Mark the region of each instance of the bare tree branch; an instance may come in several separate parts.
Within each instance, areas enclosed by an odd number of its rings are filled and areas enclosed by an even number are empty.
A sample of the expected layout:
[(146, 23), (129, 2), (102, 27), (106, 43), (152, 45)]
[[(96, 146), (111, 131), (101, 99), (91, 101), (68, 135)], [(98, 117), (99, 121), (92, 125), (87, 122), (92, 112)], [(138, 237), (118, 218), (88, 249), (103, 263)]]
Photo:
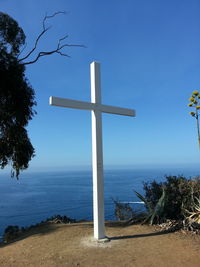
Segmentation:
[(40, 33), (35, 42), (35, 44), (32, 50), (24, 57), (18, 60), (20, 61), (17, 62), (20, 62), (26, 59), (34, 52), (37, 47), (37, 45), (40, 39), (44, 34), (46, 32), (51, 28), (49, 27), (45, 29)]
[(52, 18), (59, 14), (66, 14), (66, 12), (64, 11), (60, 11), (56, 12), (52, 15), (47, 16), (46, 14), (43, 20), (43, 29), (44, 31), (46, 27), (45, 24), (46, 20), (50, 18)]
[[(55, 53), (59, 53), (59, 54), (62, 52), (54, 50), (53, 51), (39, 52), (37, 56), (34, 60), (28, 62), (22, 63), (25, 65), (32, 64), (38, 61), (39, 58), (44, 56), (51, 55)], [(64, 56), (71, 57), (69, 55), (65, 54), (62, 55)]]
[(64, 37), (59, 39), (57, 49), (59, 48), (61, 42), (67, 38), (68, 38), (68, 35), (64, 36)]
[(26, 48), (27, 46), (27, 42), (26, 42), (23, 47), (21, 51), (19, 53), (17, 57), (18, 58)]
[(59, 43), (57, 49), (50, 51), (39, 52), (37, 56), (34, 60), (28, 62), (22, 63), (25, 65), (32, 64), (38, 61), (39, 58), (44, 56), (51, 55), (56, 53), (61, 55), (62, 56), (71, 57), (68, 54), (64, 53), (61, 51), (60, 50), (65, 47), (86, 47), (83, 45), (77, 45), (69, 44), (65, 44), (61, 46), (59, 46)]
[[(64, 56), (71, 57), (67, 54), (62, 52), (61, 50), (65, 47), (86, 47), (83, 45), (65, 44), (61, 45), (61, 42), (67, 38), (68, 38), (68, 35), (66, 35), (58, 40), (57, 48), (51, 51), (39, 52), (35, 59), (28, 62), (25, 62), (22, 64), (26, 65), (34, 63), (42, 56), (51, 55), (55, 53), (62, 55), (60, 56)], [(21, 62), (28, 58), (36, 49), (39, 41), (42, 37), (51, 27), (46, 27), (46, 20), (54, 17), (59, 14), (66, 14), (66, 12), (62, 11), (57, 11), (59, 12), (55, 12), (53, 15), (49, 15), (49, 16), (46, 14), (42, 22), (43, 27), (43, 31), (39, 34), (35, 42), (34, 46), (30, 52), (24, 57), (18, 60), (18, 62)], [(22, 50), (20, 53), (21, 54)]]

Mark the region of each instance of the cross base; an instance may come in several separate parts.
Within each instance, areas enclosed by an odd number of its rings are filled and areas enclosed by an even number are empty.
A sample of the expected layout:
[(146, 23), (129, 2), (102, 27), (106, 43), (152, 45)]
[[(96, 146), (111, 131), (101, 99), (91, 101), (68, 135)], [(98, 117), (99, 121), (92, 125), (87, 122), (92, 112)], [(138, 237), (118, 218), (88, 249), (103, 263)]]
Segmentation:
[(104, 238), (100, 239), (97, 240), (98, 243), (106, 243), (111, 241), (106, 235)]

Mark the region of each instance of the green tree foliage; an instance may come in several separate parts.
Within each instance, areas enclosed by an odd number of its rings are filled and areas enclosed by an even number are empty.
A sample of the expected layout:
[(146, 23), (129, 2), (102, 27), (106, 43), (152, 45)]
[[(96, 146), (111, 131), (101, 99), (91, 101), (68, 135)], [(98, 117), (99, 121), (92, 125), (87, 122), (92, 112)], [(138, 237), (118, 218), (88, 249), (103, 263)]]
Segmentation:
[[(28, 168), (29, 161), (31, 160), (34, 155), (34, 150), (27, 133), (26, 127), (35, 114), (34, 107), (36, 104), (35, 97), (35, 93), (25, 76), (25, 66), (37, 62), (42, 57), (57, 54), (62, 56), (69, 57), (67, 53), (63, 52), (63, 49), (69, 47), (84, 47), (83, 45), (62, 43), (69, 36), (67, 35), (58, 40), (56, 48), (49, 51), (37, 52), (37, 46), (39, 42), (44, 35), (51, 27), (46, 25), (48, 19), (50, 19), (60, 14), (66, 14), (62, 11), (58, 11), (51, 15), (46, 15), (43, 20), (41, 32), (36, 39), (31, 50), (23, 57), (19, 58), (20, 55), (24, 49), (26, 37), (23, 31), (15, 20), (5, 13), (0, 12), (0, 75), (1, 79), (0, 86), (0, 167), (3, 168), (9, 164), (12, 166), (12, 176), (16, 176), (18, 178), (20, 171)], [(33, 57), (29, 59), (32, 55)]]
[(30, 141), (26, 128), (25, 128), (34, 115), (33, 107), (36, 105), (35, 98), (35, 93), (25, 76), (25, 65), (19, 63), (18, 58), (21, 46), (25, 44), (25, 35), (22, 29), (19, 27), (17, 22), (8, 15), (0, 12), (0, 75), (1, 79), (0, 86), (0, 165), (3, 169), (7, 164), (11, 164), (12, 168), (12, 175), (18, 178), (20, 171), (27, 168), (30, 160), (34, 155), (34, 149)]

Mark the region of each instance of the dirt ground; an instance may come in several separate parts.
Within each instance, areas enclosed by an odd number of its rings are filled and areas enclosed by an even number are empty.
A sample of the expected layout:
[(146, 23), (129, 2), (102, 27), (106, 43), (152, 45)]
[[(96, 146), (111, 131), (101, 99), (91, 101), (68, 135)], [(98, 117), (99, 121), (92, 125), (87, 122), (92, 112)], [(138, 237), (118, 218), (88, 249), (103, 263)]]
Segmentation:
[(53, 266), (57, 267), (68, 266), (128, 266), (137, 266), (141, 267), (146, 266), (163, 266), (178, 267), (186, 266), (191, 267), (196, 266), (200, 266), (200, 236), (193, 236), (179, 232), (173, 233), (160, 232), (153, 227), (148, 226), (134, 225), (126, 227), (122, 227), (117, 223), (107, 223), (106, 228), (106, 235), (110, 238), (110, 242), (104, 243), (98, 243), (92, 238), (93, 234), (93, 224), (88, 222), (86, 223), (81, 223), (65, 225), (51, 225), (41, 226), (31, 230), (25, 235), (18, 240), (14, 242), (0, 247), (0, 266), (10, 266), (14, 267), (29, 266), (45, 266), (49, 267)]

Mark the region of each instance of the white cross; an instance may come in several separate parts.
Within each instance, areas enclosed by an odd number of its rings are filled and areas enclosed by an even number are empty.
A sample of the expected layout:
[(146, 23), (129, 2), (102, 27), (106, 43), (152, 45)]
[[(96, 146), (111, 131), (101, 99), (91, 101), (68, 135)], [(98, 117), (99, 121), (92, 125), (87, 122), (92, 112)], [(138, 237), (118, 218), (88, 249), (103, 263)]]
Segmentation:
[(104, 205), (104, 189), (103, 166), (103, 161), (102, 138), (102, 112), (115, 114), (129, 116), (135, 116), (135, 111), (129, 109), (111, 106), (101, 104), (101, 95), (100, 72), (100, 63), (96, 62), (92, 62), (90, 65), (91, 83), (91, 102), (80, 101), (63, 98), (54, 97), (50, 97), (50, 105), (55, 105), (55, 106), (72, 108), (86, 110), (91, 110), (92, 114), (92, 152), (93, 174), (93, 208), (94, 230), (94, 238), (98, 240), (106, 238), (105, 233)]

